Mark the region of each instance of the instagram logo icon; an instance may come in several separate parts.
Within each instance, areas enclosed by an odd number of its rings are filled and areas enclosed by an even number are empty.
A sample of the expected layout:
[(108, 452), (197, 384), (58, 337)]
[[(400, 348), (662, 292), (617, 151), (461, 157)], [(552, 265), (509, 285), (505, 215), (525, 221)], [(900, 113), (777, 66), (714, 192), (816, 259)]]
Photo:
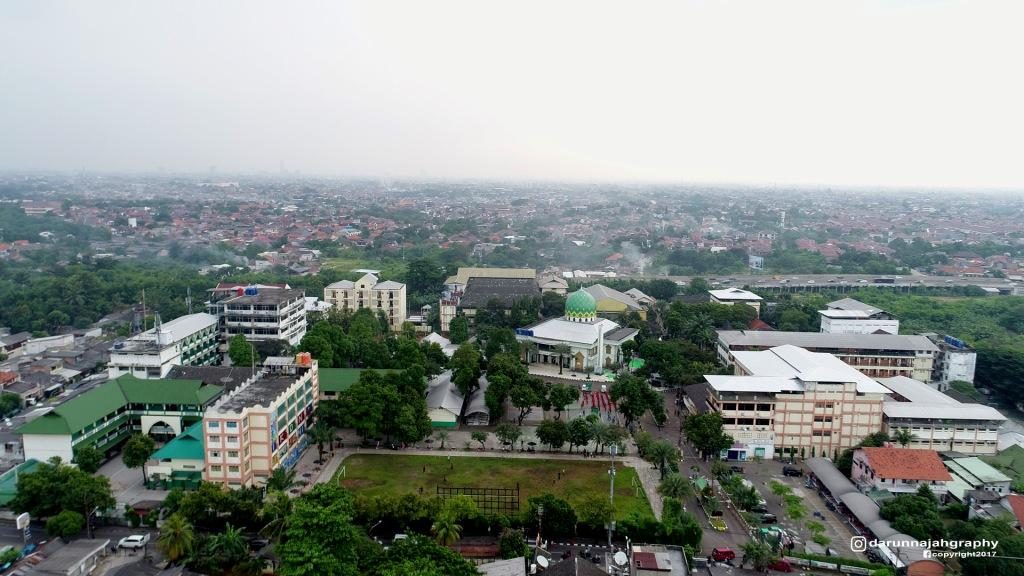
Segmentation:
[(867, 541), (866, 537), (862, 536), (853, 536), (850, 541), (850, 549), (854, 552), (865, 552), (867, 549)]

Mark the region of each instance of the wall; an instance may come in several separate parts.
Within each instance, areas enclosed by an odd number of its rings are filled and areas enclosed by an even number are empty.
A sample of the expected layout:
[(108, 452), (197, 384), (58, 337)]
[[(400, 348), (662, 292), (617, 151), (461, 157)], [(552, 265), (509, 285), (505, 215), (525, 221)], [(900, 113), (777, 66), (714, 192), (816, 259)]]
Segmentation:
[(26, 459), (35, 459), (41, 462), (44, 462), (55, 456), (59, 457), (65, 462), (70, 462), (73, 458), (72, 444), (70, 435), (57, 435), (27, 434), (23, 437), (24, 452)]

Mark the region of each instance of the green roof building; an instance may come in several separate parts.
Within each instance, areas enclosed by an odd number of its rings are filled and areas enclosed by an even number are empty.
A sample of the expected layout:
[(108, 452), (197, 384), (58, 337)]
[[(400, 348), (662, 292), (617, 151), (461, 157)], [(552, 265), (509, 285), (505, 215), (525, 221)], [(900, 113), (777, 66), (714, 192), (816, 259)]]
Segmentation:
[(579, 289), (568, 297), (565, 304), (565, 318), (571, 321), (581, 321), (583, 322), (595, 320), (597, 315), (597, 301), (592, 295), (583, 289)]
[(72, 461), (74, 447), (80, 444), (90, 444), (105, 452), (116, 446), (133, 433), (143, 433), (170, 438), (180, 434), (184, 428), (202, 419), (204, 409), (224, 392), (221, 386), (203, 384), (201, 380), (144, 380), (128, 375), (104, 383), (57, 406), (45, 414), (21, 426), (17, 431), (22, 435), (26, 458), (46, 461), (55, 455), (66, 461)]
[[(338, 394), (347, 390), (358, 381), (362, 373), (370, 369), (348, 368), (319, 368), (319, 379), (320, 399), (337, 399)], [(374, 371), (384, 374), (395, 372), (400, 372), (400, 370), (388, 369), (379, 369)]]
[(205, 464), (205, 451), (202, 421), (198, 421), (187, 428), (178, 436), (167, 443), (153, 454), (146, 469), (151, 483), (159, 483), (168, 487), (196, 488), (201, 480)]

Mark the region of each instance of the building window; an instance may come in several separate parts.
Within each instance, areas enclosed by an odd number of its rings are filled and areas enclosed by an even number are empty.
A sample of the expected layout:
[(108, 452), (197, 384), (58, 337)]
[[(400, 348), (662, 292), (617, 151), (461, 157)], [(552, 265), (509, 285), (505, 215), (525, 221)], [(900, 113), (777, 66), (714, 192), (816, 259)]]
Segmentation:
[(208, 423), (208, 428), (211, 429), (219, 429), (219, 422), (215, 421), (211, 421), (209, 422)]
[(238, 422), (236, 421), (230, 421), (226, 423), (226, 427), (230, 429), (234, 429), (238, 427)]
[(210, 451), (210, 457), (215, 459), (219, 459), (221, 457), (221, 453), (218, 451)]
[(228, 457), (231, 458), (236, 458), (239, 456), (239, 452), (237, 451), (229, 451), (228, 453)]
[(222, 466), (220, 465), (211, 465), (210, 468), (211, 472), (218, 472), (218, 473), (222, 471)]
[(227, 442), (232, 443), (237, 443), (238, 441), (238, 437), (236, 436), (227, 436)]
[(220, 436), (212, 435), (210, 436), (209, 437), (209, 442), (213, 443), (215, 444), (220, 442)]
[(230, 473), (238, 473), (240, 469), (238, 465), (232, 465), (228, 467), (229, 474)]

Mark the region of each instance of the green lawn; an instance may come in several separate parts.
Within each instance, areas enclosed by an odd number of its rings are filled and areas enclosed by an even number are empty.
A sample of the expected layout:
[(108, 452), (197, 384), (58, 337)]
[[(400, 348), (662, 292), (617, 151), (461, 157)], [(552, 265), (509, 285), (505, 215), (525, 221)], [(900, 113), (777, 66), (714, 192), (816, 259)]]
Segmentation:
[[(564, 498), (575, 506), (591, 495), (607, 497), (609, 488), (606, 462), (520, 459), (451, 457), (452, 470), (445, 456), (401, 456), (385, 454), (358, 454), (349, 457), (342, 463), (347, 473), (341, 483), (353, 491), (372, 495), (416, 493), (422, 488), (424, 495), (436, 495), (436, 487), (447, 479), (447, 485), (455, 487), (472, 487), (513, 488), (519, 483), (521, 508), (526, 508), (529, 497), (549, 492)], [(617, 518), (624, 518), (634, 511), (649, 517), (652, 513), (642, 489), (638, 490), (631, 485), (636, 471), (618, 464), (615, 482), (615, 505)], [(559, 481), (558, 474), (563, 468), (568, 472)]]

